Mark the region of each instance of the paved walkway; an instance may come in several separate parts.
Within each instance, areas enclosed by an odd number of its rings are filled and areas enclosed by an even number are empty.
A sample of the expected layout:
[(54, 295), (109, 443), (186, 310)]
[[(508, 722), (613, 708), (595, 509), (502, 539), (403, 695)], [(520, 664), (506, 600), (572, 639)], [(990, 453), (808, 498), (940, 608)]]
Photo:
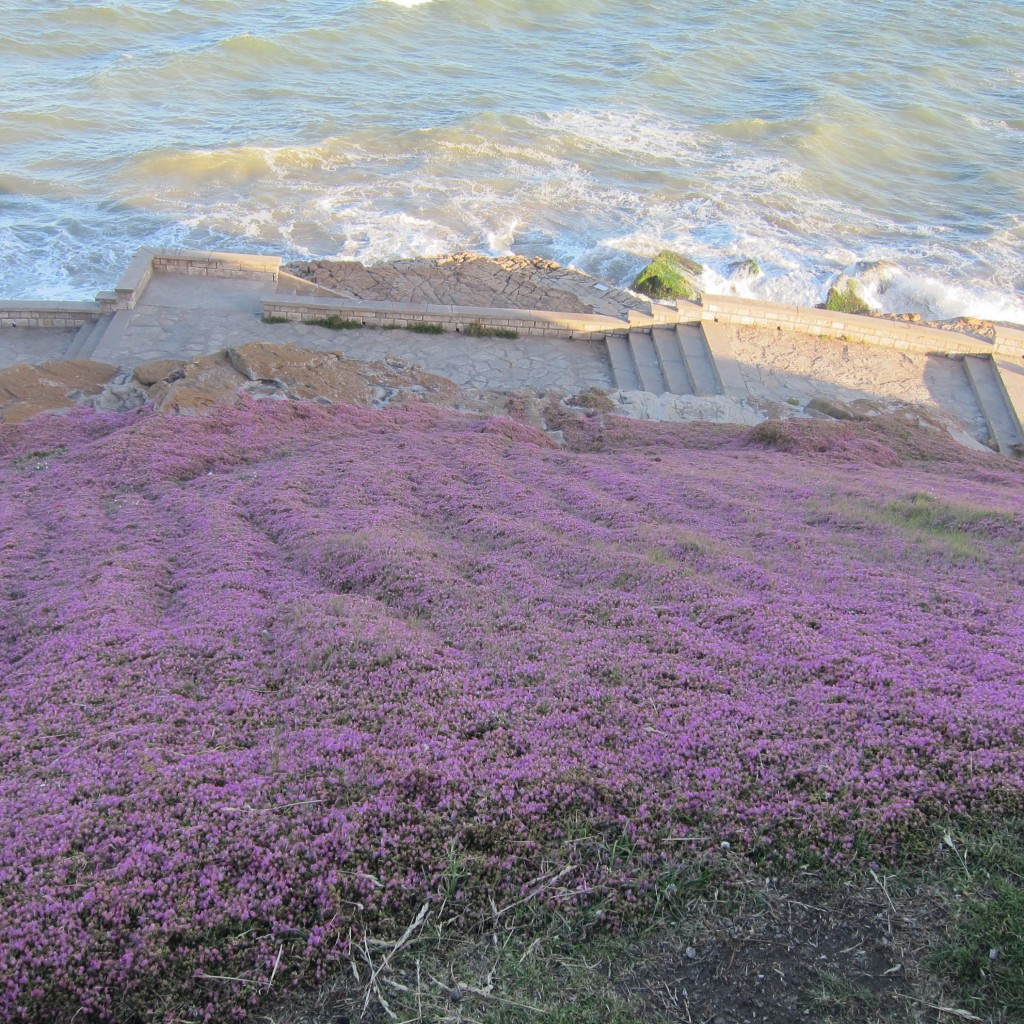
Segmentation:
[(0, 368), (22, 363), (38, 364), (51, 360), (61, 359), (75, 335), (75, 330), (61, 330), (41, 328), (9, 327), (0, 327)]
[(126, 368), (156, 358), (186, 359), (253, 341), (292, 344), (321, 351), (341, 351), (350, 358), (376, 360), (392, 357), (413, 363), (462, 385), (500, 389), (612, 387), (611, 370), (604, 344), (523, 337), (518, 339), (472, 338), (458, 334), (424, 335), (402, 330), (363, 329), (335, 331), (306, 324), (264, 324), (259, 299), (269, 291), (266, 283), (241, 280), (161, 275), (153, 277), (123, 333), (108, 331), (91, 358)]

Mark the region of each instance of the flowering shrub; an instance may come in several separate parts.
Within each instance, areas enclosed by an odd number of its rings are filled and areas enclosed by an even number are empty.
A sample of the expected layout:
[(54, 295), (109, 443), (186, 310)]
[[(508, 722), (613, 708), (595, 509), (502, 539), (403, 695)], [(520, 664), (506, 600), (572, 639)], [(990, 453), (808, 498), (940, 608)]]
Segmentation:
[(272, 978), (304, 984), (346, 957), (361, 934), (435, 897), (465, 910), (515, 901), (551, 865), (574, 865), (570, 901), (626, 911), (678, 864), (726, 842), (735, 854), (843, 863), (891, 854), (912, 830), (936, 815), (1020, 807), (1024, 759), (1022, 467), (949, 447), (935, 433), (875, 424), (787, 428), (784, 442), (734, 428), (626, 423), (580, 426), (575, 453), (520, 424), (475, 421), (425, 407), (384, 412), (287, 404), (231, 410), (196, 419), (86, 415), (0, 428), (0, 1019), (123, 1020), (185, 1004), (194, 1019), (243, 1015)]

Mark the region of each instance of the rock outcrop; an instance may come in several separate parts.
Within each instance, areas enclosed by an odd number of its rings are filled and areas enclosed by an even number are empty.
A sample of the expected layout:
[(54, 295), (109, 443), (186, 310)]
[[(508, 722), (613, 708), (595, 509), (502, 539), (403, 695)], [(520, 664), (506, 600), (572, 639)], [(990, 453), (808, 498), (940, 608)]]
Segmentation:
[(82, 405), (90, 404), (119, 373), (116, 367), (89, 360), (69, 360), (48, 362), (35, 366), (20, 364), (0, 370), (0, 421), (11, 423), (24, 421), (43, 412), (65, 412)]
[(752, 280), (758, 277), (761, 273), (759, 265), (755, 259), (751, 258), (746, 258), (729, 264), (729, 280), (736, 282), (743, 282)]
[(320, 260), (294, 262), (284, 268), (291, 274), (330, 290), (340, 296), (351, 300), (413, 302), (429, 304), (548, 310), (609, 315), (625, 318), (629, 309), (643, 309), (643, 304), (627, 292), (603, 284), (586, 274), (545, 259), (512, 255), (492, 258), (479, 253), (463, 252), (439, 257), (402, 259), (371, 266), (354, 261)]
[(699, 276), (703, 271), (702, 265), (678, 253), (668, 250), (662, 250), (635, 278), (632, 289), (658, 301), (677, 299), (696, 301), (700, 299)]

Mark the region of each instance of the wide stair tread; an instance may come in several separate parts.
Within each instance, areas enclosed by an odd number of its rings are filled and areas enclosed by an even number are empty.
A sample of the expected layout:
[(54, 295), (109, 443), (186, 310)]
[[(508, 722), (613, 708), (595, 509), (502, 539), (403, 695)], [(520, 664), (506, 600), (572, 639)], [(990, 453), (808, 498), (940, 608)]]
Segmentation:
[(1018, 435), (1024, 444), (1024, 360), (999, 355), (995, 355), (993, 359), (999, 383), (1015, 422)]
[(680, 346), (676, 330), (672, 327), (652, 328), (652, 338), (664, 380), (670, 393), (678, 395), (690, 395), (694, 393)]
[(66, 359), (87, 359), (91, 358), (104, 334), (113, 319), (112, 315), (108, 314), (100, 317), (97, 321), (90, 323), (88, 333), (81, 329), (76, 335), (73, 343), (66, 353)]
[(78, 358), (78, 354), (85, 345), (96, 325), (96, 321), (87, 321), (80, 326), (64, 354), (64, 359), (73, 359)]
[(610, 359), (615, 386), (620, 390), (641, 390), (641, 385), (634, 365), (629, 342), (621, 336), (609, 335), (606, 341)]
[(655, 394), (663, 394), (667, 389), (666, 382), (662, 373), (652, 336), (649, 332), (639, 331), (629, 331), (629, 342), (637, 372), (643, 390)]
[(705, 336), (699, 324), (680, 324), (675, 328), (678, 341), (693, 387), (693, 394), (700, 396), (709, 396), (721, 394), (722, 388), (716, 369), (714, 359), (706, 341)]
[(1012, 454), (1024, 441), (1020, 434), (1018, 424), (999, 377), (997, 367), (991, 358), (986, 356), (966, 355), (964, 359), (965, 370), (990, 434), (991, 439), (1001, 453)]
[(125, 332), (132, 319), (131, 311), (120, 310), (111, 316), (105, 317), (98, 322), (97, 328), (79, 358), (95, 358), (101, 346), (103, 354), (115, 353), (119, 350)]
[(703, 321), (700, 326), (718, 378), (722, 389), (721, 393), (728, 397), (737, 398), (746, 398), (750, 394), (732, 345), (732, 327), (714, 321)]

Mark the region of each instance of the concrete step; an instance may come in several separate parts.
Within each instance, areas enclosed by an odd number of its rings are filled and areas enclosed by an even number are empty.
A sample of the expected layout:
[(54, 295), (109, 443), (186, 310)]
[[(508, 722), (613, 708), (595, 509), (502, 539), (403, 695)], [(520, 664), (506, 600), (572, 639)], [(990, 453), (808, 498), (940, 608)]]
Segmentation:
[(133, 316), (131, 311), (120, 310), (111, 316), (101, 318), (93, 334), (79, 357), (95, 359), (102, 362), (113, 362), (110, 356), (119, 352), (123, 347), (123, 336)]
[(678, 324), (676, 328), (676, 334), (693, 388), (693, 393), (697, 396), (722, 394), (722, 389), (713, 358), (705, 337), (699, 324)]
[(89, 325), (90, 330), (86, 334), (81, 329), (76, 335), (73, 343), (66, 353), (65, 358), (72, 359), (90, 359), (110, 323), (113, 319), (112, 315), (105, 315)]
[(612, 369), (614, 385), (620, 390), (641, 390), (641, 385), (633, 361), (630, 346), (627, 340), (623, 337), (615, 335), (608, 335), (606, 339)]
[(690, 395), (694, 393), (692, 383), (689, 377), (676, 330), (670, 327), (652, 328), (652, 338), (667, 389), (670, 393), (680, 395)]
[(990, 356), (965, 355), (964, 366), (971, 387), (986, 423), (991, 440), (998, 451), (1004, 454), (1015, 454), (1023, 443), (1016, 417), (1010, 405), (996, 365)]
[(1024, 359), (996, 355), (993, 360), (996, 369), (998, 380), (1010, 410), (1013, 415), (1019, 437), (1024, 441)]
[(651, 333), (640, 331), (630, 331), (628, 336), (634, 362), (642, 389), (653, 394), (662, 394), (668, 389), (661, 369)]
[(703, 321), (700, 325), (709, 352), (713, 360), (716, 373), (721, 386), (721, 393), (731, 398), (744, 398), (748, 396), (748, 388), (732, 346), (732, 327), (712, 321)]
[(96, 321), (88, 321), (79, 328), (65, 352), (63, 358), (68, 359), (73, 359), (77, 358), (77, 353), (83, 348), (96, 325)]

